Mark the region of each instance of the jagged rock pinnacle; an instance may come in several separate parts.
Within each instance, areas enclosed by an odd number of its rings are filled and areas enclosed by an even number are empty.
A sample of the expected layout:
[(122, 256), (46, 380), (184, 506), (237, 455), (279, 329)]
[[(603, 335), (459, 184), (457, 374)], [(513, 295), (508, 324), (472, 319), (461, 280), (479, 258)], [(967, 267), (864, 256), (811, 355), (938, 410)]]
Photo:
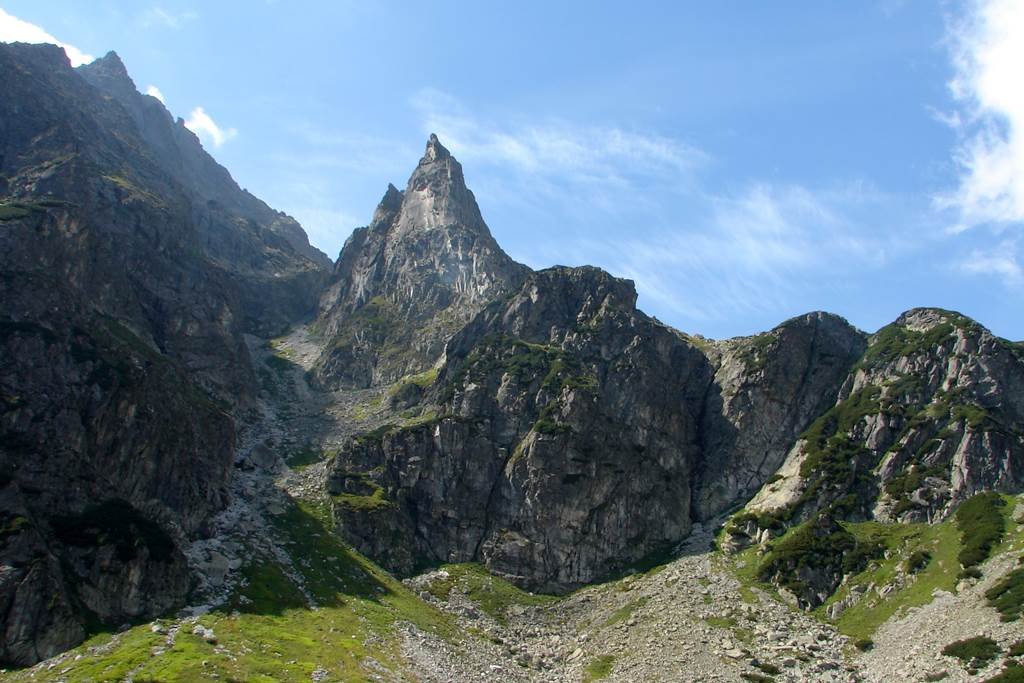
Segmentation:
[(425, 154), (421, 163), (450, 159), (451, 155), (448, 149), (443, 146), (435, 133), (431, 133), (428, 140)]

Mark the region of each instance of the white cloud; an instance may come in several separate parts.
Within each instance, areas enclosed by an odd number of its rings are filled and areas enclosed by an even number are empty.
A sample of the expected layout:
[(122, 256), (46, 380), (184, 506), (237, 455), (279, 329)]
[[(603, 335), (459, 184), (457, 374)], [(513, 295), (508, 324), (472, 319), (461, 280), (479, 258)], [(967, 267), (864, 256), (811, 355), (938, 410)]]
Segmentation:
[(165, 99), (161, 91), (154, 85), (148, 85), (144, 93), (158, 99), (161, 103), (166, 104)]
[(998, 229), (1024, 224), (1024, 89), (1021, 78), (1024, 67), (1024, 4), (1018, 0), (976, 0), (965, 14), (949, 21), (949, 39), (955, 75), (949, 86), (960, 110), (948, 115), (948, 121), (961, 138), (953, 157), (961, 172), (957, 190), (939, 198), (939, 206), (957, 211), (958, 221), (951, 231), (960, 232), (981, 225), (988, 225)]
[(160, 26), (167, 28), (176, 29), (193, 20), (198, 17), (197, 13), (193, 11), (186, 11), (178, 13), (169, 12), (161, 7), (157, 6), (145, 11), (139, 18), (139, 22), (143, 27)]
[(76, 67), (94, 61), (95, 57), (86, 53), (74, 46), (60, 41), (40, 27), (12, 16), (0, 8), (0, 42), (50, 43), (62, 47), (67, 55), (72, 66)]
[(214, 147), (219, 147), (237, 135), (237, 130), (233, 128), (222, 128), (206, 113), (202, 106), (193, 109), (189, 117), (185, 122), (185, 126), (191, 130), (205, 142), (212, 143)]
[(1016, 244), (1011, 241), (1005, 241), (992, 251), (975, 250), (958, 264), (960, 270), (968, 274), (995, 275), (1001, 277), (1006, 285), (1012, 287), (1018, 287), (1024, 284), (1024, 271), (1016, 257)]

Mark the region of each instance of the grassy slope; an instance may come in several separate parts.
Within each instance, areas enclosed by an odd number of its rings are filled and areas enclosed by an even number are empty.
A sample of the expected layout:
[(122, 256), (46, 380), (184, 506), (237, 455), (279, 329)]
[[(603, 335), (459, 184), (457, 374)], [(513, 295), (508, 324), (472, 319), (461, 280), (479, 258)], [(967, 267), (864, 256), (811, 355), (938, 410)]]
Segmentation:
[[(853, 587), (874, 585), (880, 587), (891, 583), (904, 569), (907, 559), (917, 551), (927, 551), (932, 555), (926, 566), (908, 579), (901, 588), (894, 590), (882, 599), (871, 590), (858, 602), (844, 611), (835, 623), (841, 632), (855, 639), (870, 638), (877, 628), (890, 618), (908, 608), (930, 603), (935, 590), (954, 592), (962, 569), (957, 558), (963, 546), (956, 520), (952, 518), (941, 524), (884, 524), (877, 522), (843, 523), (844, 527), (862, 542), (878, 541), (885, 545), (887, 557), (870, 562), (864, 570), (850, 578), (827, 602), (815, 611), (816, 615), (827, 622), (826, 611), (830, 605), (847, 597)], [(1007, 504), (1002, 510), (1006, 520), (1006, 536), (993, 550), (993, 555), (1009, 551), (1018, 552), (1024, 549), (1024, 525), (1012, 519), (1017, 498), (1004, 495)], [(737, 576), (748, 585), (757, 584), (757, 571), (764, 560), (758, 557), (756, 546), (739, 553), (734, 561)], [(770, 592), (771, 586), (760, 585)]]
[(459, 638), (451, 618), (434, 609), (376, 566), (341, 543), (324, 525), (324, 517), (316, 510), (294, 506), (274, 521), (290, 541), (288, 549), (319, 608), (309, 609), (301, 591), (274, 562), (255, 562), (242, 570), (249, 580), (224, 609), (200, 617), (198, 623), (216, 632), (217, 644), (211, 644), (192, 634), (193, 624), (184, 624), (172, 648), (154, 657), (152, 651), (165, 646), (165, 635), (153, 632), (148, 623), (116, 635), (101, 634), (73, 651), (63, 662), (48, 671), (25, 671), (12, 674), (8, 680), (60, 681), (74, 682), (120, 680), (131, 673), (135, 681), (169, 681), (217, 678), (228, 681), (309, 681), (315, 669), (325, 669), (329, 680), (352, 681), (366, 680), (368, 669), (376, 667), (400, 672), (402, 659), (394, 629), (398, 622), (408, 622), (450, 640)]

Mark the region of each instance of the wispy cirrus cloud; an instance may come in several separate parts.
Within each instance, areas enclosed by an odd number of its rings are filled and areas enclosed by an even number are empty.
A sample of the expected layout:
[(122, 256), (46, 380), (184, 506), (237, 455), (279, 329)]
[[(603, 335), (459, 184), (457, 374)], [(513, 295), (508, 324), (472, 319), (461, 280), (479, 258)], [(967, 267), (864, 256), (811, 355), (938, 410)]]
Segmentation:
[(880, 267), (901, 248), (896, 239), (866, 225), (853, 215), (866, 204), (887, 199), (859, 192), (859, 184), (814, 191), (801, 185), (755, 182), (732, 194), (704, 195), (706, 213), (693, 221), (648, 232), (639, 237), (600, 245), (605, 252), (601, 257), (611, 270), (636, 281), (638, 292), (657, 304), (657, 308), (697, 321), (711, 321), (740, 315), (788, 309), (811, 287), (821, 287), (821, 282), (840, 281), (843, 273)]
[(423, 131), (437, 133), (443, 143), (463, 159), (485, 163), (510, 165), (524, 172), (556, 177), (568, 181), (621, 183), (625, 175), (651, 175), (688, 173), (707, 160), (707, 155), (695, 147), (678, 140), (654, 134), (626, 130), (618, 127), (587, 126), (556, 120), (515, 125), (484, 121), (470, 114), (456, 98), (434, 89), (423, 89), (412, 98), (412, 105), (420, 112)]
[(198, 18), (198, 14), (194, 11), (190, 10), (179, 12), (175, 12), (169, 11), (159, 6), (154, 6), (144, 11), (138, 18), (138, 22), (143, 28), (158, 27), (176, 29), (180, 28), (189, 22)]
[(18, 18), (0, 9), (0, 42), (50, 43), (56, 45), (64, 49), (72, 66), (76, 67), (94, 61), (95, 57), (70, 44), (60, 41), (41, 27)]
[(226, 128), (218, 125), (210, 115), (202, 107), (194, 107), (184, 125), (192, 131), (203, 141), (211, 144), (215, 147), (219, 147), (237, 135), (237, 130), (233, 128)]
[(592, 263), (636, 282), (642, 305), (678, 320), (706, 323), (759, 314), (769, 319), (796, 306), (822, 281), (842, 286), (837, 274), (883, 266), (890, 256), (902, 250), (898, 231), (864, 219), (895, 203), (892, 197), (859, 180), (819, 187), (753, 178), (724, 188), (708, 180), (706, 171), (717, 164), (711, 155), (686, 141), (652, 132), (552, 120), (532, 121), (527, 117), (513, 117), (513, 122), (484, 120), (444, 93), (427, 89), (413, 99), (424, 132), (435, 132), (472, 171), (471, 183), (487, 205), (500, 204), (522, 224), (502, 227), (500, 237), (514, 257), (538, 268), (558, 263)]
[(1016, 242), (1012, 240), (1005, 240), (991, 250), (978, 249), (972, 250), (969, 255), (962, 259), (958, 265), (960, 271), (974, 275), (995, 275), (1001, 277), (1008, 286), (1018, 287), (1024, 284), (1024, 270), (1019, 261), (1019, 253)]

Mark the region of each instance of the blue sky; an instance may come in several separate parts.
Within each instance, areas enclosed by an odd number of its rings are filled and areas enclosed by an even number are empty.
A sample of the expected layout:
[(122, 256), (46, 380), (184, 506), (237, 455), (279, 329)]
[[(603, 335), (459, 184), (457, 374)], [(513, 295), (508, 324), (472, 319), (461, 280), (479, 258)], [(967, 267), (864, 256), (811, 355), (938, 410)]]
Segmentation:
[(389, 181), (402, 188), (432, 131), (460, 158), (492, 232), (511, 256), (532, 266), (594, 264), (636, 281), (642, 309), (686, 331), (717, 337), (755, 333), (808, 310), (830, 310), (871, 332), (910, 307), (928, 305), (960, 310), (1012, 340), (1024, 339), (1024, 87), (1024, 3), (1002, 0), (938, 4), (923, 1), (732, 3), (603, 3), (187, 2), (133, 3), (0, 0), (0, 40), (60, 40), (77, 60), (117, 50), (141, 90), (156, 87), (172, 113), (189, 120), (213, 155), (251, 192), (300, 219), (314, 243), (333, 257), (353, 228), (366, 223)]

